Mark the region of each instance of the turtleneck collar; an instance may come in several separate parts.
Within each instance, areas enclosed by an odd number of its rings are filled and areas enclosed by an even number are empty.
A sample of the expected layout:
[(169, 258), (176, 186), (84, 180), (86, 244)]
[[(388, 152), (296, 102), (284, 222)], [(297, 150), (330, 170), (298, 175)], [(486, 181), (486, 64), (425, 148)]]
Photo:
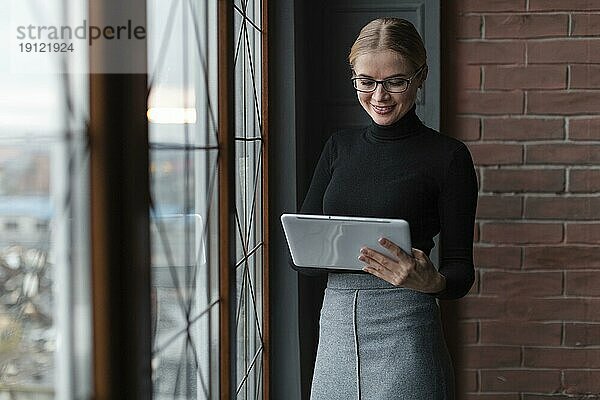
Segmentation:
[(369, 140), (380, 142), (386, 142), (399, 140), (417, 133), (422, 126), (422, 123), (416, 113), (416, 105), (413, 106), (402, 118), (390, 125), (379, 125), (372, 121), (367, 130), (366, 135)]

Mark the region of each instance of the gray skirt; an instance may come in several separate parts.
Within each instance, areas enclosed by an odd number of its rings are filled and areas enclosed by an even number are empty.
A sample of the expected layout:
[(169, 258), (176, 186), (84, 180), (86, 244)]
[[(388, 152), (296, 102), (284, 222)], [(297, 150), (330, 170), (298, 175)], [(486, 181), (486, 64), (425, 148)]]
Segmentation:
[(315, 367), (311, 389), (311, 400), (347, 400), (351, 399), (370, 400), (404, 399), (417, 400), (454, 400), (454, 376), (452, 364), (443, 335), (438, 304), (433, 296), (404, 288), (398, 288), (370, 274), (330, 273), (320, 317), (320, 334)]

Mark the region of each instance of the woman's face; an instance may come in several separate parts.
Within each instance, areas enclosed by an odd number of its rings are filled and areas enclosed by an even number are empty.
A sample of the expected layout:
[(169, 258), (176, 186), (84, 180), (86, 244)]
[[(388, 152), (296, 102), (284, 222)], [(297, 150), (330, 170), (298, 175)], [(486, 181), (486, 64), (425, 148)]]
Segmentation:
[[(399, 93), (388, 93), (381, 84), (377, 84), (375, 92), (366, 93), (357, 91), (359, 102), (376, 124), (383, 125), (390, 125), (402, 118), (412, 107), (415, 101), (418, 89), (426, 75), (426, 68), (414, 78), (405, 92)], [(379, 81), (394, 77), (410, 78), (415, 72), (408, 61), (400, 54), (391, 50), (377, 51), (360, 55), (354, 60), (354, 77), (368, 77)]]

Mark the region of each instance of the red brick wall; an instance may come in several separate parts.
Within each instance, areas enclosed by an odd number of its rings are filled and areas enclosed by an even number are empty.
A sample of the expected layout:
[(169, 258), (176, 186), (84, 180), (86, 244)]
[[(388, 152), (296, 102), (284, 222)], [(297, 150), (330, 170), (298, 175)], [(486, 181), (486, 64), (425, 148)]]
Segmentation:
[(443, 305), (457, 371), (459, 399), (505, 399), (534, 400), (583, 398), (581, 394), (596, 394), (590, 398), (600, 399), (600, 186), (600, 0), (442, 0), (442, 129), (468, 143), (476, 165), (480, 190), (475, 237), (476, 284), (467, 297), (451, 304)]

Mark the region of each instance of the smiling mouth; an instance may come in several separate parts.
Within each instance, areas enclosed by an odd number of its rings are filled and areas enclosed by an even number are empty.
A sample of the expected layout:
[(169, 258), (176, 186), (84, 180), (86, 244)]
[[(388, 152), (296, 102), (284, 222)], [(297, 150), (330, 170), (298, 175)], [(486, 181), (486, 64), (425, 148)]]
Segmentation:
[(376, 106), (372, 104), (371, 105), (371, 106), (376, 113), (381, 114), (386, 114), (391, 111), (394, 107), (395, 106)]

